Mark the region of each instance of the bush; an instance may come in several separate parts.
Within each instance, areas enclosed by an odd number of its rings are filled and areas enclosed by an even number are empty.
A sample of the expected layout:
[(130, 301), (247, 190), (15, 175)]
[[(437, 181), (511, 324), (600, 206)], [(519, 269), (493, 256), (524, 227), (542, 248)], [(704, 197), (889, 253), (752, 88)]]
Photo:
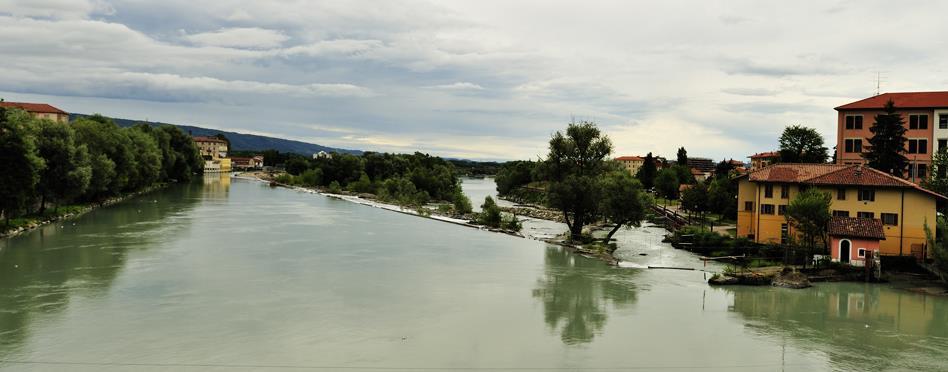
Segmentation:
[(329, 185), (327, 190), (331, 193), (337, 194), (342, 192), (342, 189), (338, 181), (332, 181)]
[(321, 169), (309, 169), (302, 172), (298, 179), (299, 179), (299, 183), (305, 186), (313, 187), (319, 185), (321, 178)]
[(349, 184), (347, 187), (348, 190), (359, 193), (375, 193), (375, 185), (369, 178), (367, 174), (363, 173), (358, 180)]
[(494, 201), (492, 197), (487, 196), (481, 207), (482, 210), (477, 217), (477, 223), (483, 225), (496, 228), (500, 227), (503, 221), (500, 209), (499, 208)]
[(294, 178), (292, 175), (284, 173), (277, 176), (274, 179), (276, 182), (284, 184), (293, 184), (294, 180)]
[(503, 229), (515, 231), (522, 231), (522, 224), (516, 216), (517, 215), (510, 214), (508, 215), (504, 215), (502, 218), (501, 226)]
[(470, 199), (466, 196), (459, 190), (455, 192), (453, 197), (452, 204), (455, 212), (461, 214), (467, 214), (472, 212), (472, 207)]

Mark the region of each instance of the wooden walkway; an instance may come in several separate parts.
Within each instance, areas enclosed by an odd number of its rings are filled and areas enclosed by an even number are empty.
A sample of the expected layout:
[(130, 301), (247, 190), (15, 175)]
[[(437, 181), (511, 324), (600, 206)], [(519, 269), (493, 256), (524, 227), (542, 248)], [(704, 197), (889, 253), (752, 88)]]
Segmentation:
[(669, 209), (663, 206), (654, 205), (651, 207), (654, 212), (662, 217), (666, 223), (667, 229), (671, 231), (676, 231), (682, 227), (688, 224), (688, 220), (686, 217), (679, 214), (675, 211)]

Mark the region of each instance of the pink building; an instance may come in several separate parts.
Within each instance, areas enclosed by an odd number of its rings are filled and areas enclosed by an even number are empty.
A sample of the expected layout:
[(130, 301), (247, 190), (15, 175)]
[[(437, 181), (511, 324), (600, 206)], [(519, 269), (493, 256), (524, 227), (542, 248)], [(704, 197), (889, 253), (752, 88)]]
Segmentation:
[(828, 228), (828, 234), (830, 238), (830, 248), (832, 260), (836, 262), (846, 263), (856, 266), (864, 266), (867, 252), (871, 251), (878, 256), (879, 241), (886, 239), (882, 221), (878, 219), (847, 217), (833, 217), (830, 221)]

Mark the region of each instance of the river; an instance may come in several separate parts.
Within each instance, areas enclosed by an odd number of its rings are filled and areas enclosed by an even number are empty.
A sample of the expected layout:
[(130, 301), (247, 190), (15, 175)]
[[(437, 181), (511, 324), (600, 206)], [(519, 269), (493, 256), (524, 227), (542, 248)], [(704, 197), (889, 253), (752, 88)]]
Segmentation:
[[(734, 370), (948, 370), (948, 299), (909, 293), (886, 285), (820, 284), (805, 291), (764, 287), (709, 288), (705, 272), (611, 267), (535, 240), (497, 234), (248, 181), (208, 178), (204, 182), (175, 186), (0, 242), (0, 370), (160, 371), (249, 370), (547, 369)], [(620, 230), (618, 256), (638, 267), (655, 264), (704, 268), (697, 258), (661, 243), (662, 230), (654, 227)]]

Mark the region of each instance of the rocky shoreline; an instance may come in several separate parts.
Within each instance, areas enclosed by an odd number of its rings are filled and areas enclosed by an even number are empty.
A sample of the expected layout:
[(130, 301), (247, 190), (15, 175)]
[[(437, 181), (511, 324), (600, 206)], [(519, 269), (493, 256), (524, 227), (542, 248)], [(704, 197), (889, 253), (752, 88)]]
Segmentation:
[(169, 185), (164, 183), (151, 186), (143, 190), (128, 194), (109, 198), (100, 203), (94, 203), (88, 204), (78, 211), (54, 216), (23, 226), (0, 232), (0, 239), (13, 237), (33, 230), (48, 224), (58, 221), (65, 220), (77, 217), (96, 209), (116, 204), (138, 196), (146, 194), (166, 187)]

